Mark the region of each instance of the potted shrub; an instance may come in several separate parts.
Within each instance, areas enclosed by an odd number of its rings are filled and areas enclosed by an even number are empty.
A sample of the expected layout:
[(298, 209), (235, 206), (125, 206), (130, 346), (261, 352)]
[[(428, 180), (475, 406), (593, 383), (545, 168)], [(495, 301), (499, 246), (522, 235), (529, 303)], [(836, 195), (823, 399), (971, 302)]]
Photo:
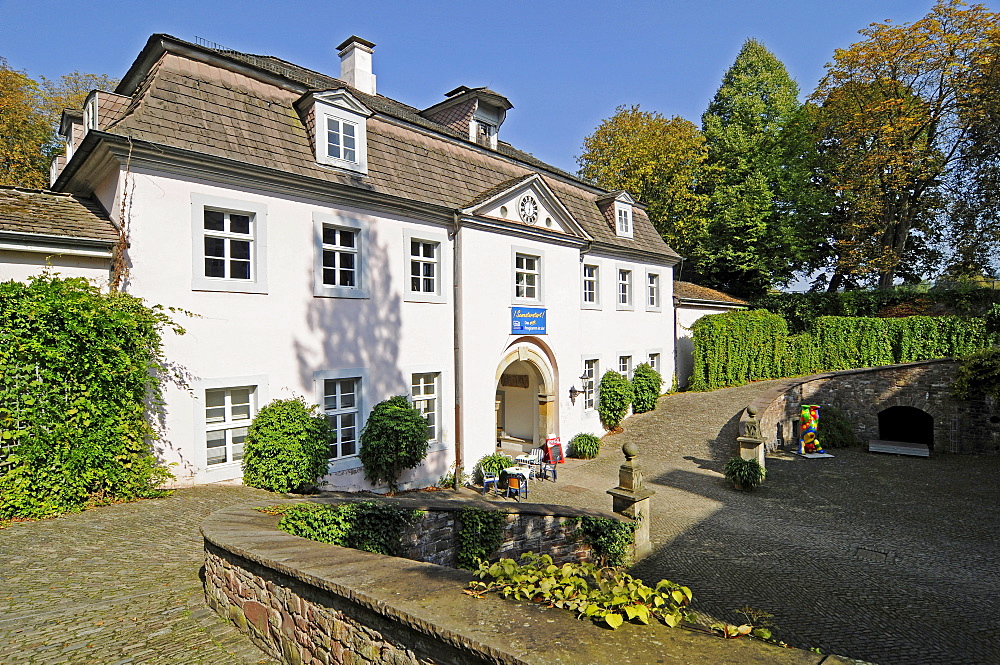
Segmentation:
[(756, 459), (744, 459), (740, 457), (732, 457), (726, 464), (724, 470), (724, 475), (733, 485), (735, 489), (740, 490), (751, 491), (762, 484), (766, 474), (765, 470)]
[(571, 456), (583, 459), (591, 459), (595, 457), (600, 453), (601, 441), (597, 436), (587, 433), (579, 433), (570, 442), (570, 452)]

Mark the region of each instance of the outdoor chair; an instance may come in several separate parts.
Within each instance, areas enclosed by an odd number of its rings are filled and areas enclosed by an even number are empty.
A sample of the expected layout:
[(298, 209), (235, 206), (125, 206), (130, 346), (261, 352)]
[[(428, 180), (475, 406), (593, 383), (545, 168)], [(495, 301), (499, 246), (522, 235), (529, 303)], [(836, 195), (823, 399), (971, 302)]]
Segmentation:
[(525, 455), (518, 456), (517, 461), (521, 464), (528, 466), (531, 470), (529, 477), (539, 477), (542, 470), (544, 452), (542, 448), (535, 448)]
[(509, 499), (512, 495), (518, 502), (522, 494), (527, 500), (528, 496), (528, 480), (518, 475), (509, 475), (507, 478), (507, 487), (505, 496)]
[(485, 496), (487, 492), (487, 488), (492, 484), (494, 493), (497, 493), (499, 489), (499, 479), (498, 474), (491, 472), (483, 472), (483, 496)]
[(542, 480), (547, 480), (550, 473), (553, 481), (557, 481), (557, 469), (556, 464), (542, 461), (540, 465), (539, 476)]

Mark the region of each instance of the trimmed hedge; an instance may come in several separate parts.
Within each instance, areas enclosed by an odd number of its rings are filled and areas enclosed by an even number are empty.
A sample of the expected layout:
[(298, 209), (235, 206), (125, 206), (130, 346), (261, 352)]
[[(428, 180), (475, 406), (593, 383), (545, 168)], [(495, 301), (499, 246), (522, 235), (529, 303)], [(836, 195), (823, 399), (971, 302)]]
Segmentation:
[(609, 370), (602, 376), (599, 386), (598, 412), (603, 425), (609, 432), (617, 429), (622, 421), (627, 415), (633, 399), (633, 388), (631, 382), (616, 371)]
[(662, 378), (660, 374), (646, 363), (642, 363), (635, 368), (632, 381), (633, 391), (633, 412), (638, 413), (644, 413), (656, 409), (658, 399), (660, 395), (662, 383)]
[(785, 341), (788, 336), (788, 326), (781, 316), (762, 310), (738, 311), (701, 317), (692, 326), (694, 364), (691, 390), (700, 391), (742, 384), (757, 380), (775, 378), (781, 375), (785, 362)]
[(254, 418), (248, 430), (242, 462), (244, 485), (279, 492), (301, 491), (312, 485), (327, 472), (328, 460), (333, 434), (325, 416), (315, 414), (315, 405), (307, 405), (301, 396), (291, 399), (275, 400), (261, 408)]

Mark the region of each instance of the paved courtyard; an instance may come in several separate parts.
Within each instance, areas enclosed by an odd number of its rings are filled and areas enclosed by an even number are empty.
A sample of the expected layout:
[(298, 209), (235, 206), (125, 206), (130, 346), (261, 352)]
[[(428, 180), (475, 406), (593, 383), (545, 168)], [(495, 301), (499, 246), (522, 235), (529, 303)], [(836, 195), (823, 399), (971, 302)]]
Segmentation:
[(258, 665), (272, 662), (232, 627), (206, 608), (199, 571), (203, 561), (203, 545), (198, 526), (208, 514), (227, 505), (257, 500), (268, 501), (269, 493), (245, 488), (212, 486), (177, 491), (169, 498), (109, 506), (51, 520), (20, 524), (0, 531), (0, 665), (121, 665), (146, 663), (160, 665)]
[(834, 459), (809, 460), (785, 453), (767, 458), (768, 479), (756, 493), (735, 492), (720, 475), (725, 462), (735, 451), (736, 424), (740, 409), (772, 383), (762, 383), (708, 393), (685, 393), (662, 398), (656, 411), (629, 418), (624, 433), (607, 438), (600, 457), (590, 462), (568, 461), (555, 483), (532, 483), (530, 500), (610, 509), (611, 499), (604, 491), (617, 484), (617, 468), (624, 459), (619, 447), (630, 438), (638, 442), (647, 484), (653, 489), (651, 535), (655, 552), (633, 571), (650, 583), (666, 578), (692, 587), (696, 609), (736, 621), (735, 609), (748, 605), (773, 613), (777, 636), (791, 644), (888, 665), (953, 664), (1000, 664), (1000, 559), (996, 535), (1000, 529), (1000, 457), (940, 456), (927, 459), (869, 454), (859, 449), (833, 449)]

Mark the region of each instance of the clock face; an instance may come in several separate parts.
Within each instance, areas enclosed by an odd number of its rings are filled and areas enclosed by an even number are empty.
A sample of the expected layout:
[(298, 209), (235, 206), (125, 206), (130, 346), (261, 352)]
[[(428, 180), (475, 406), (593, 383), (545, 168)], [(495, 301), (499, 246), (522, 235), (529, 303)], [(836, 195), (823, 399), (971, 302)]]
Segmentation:
[(537, 220), (538, 212), (538, 205), (534, 198), (530, 195), (526, 195), (520, 200), (519, 207), (519, 213), (521, 218), (525, 223), (532, 224)]

